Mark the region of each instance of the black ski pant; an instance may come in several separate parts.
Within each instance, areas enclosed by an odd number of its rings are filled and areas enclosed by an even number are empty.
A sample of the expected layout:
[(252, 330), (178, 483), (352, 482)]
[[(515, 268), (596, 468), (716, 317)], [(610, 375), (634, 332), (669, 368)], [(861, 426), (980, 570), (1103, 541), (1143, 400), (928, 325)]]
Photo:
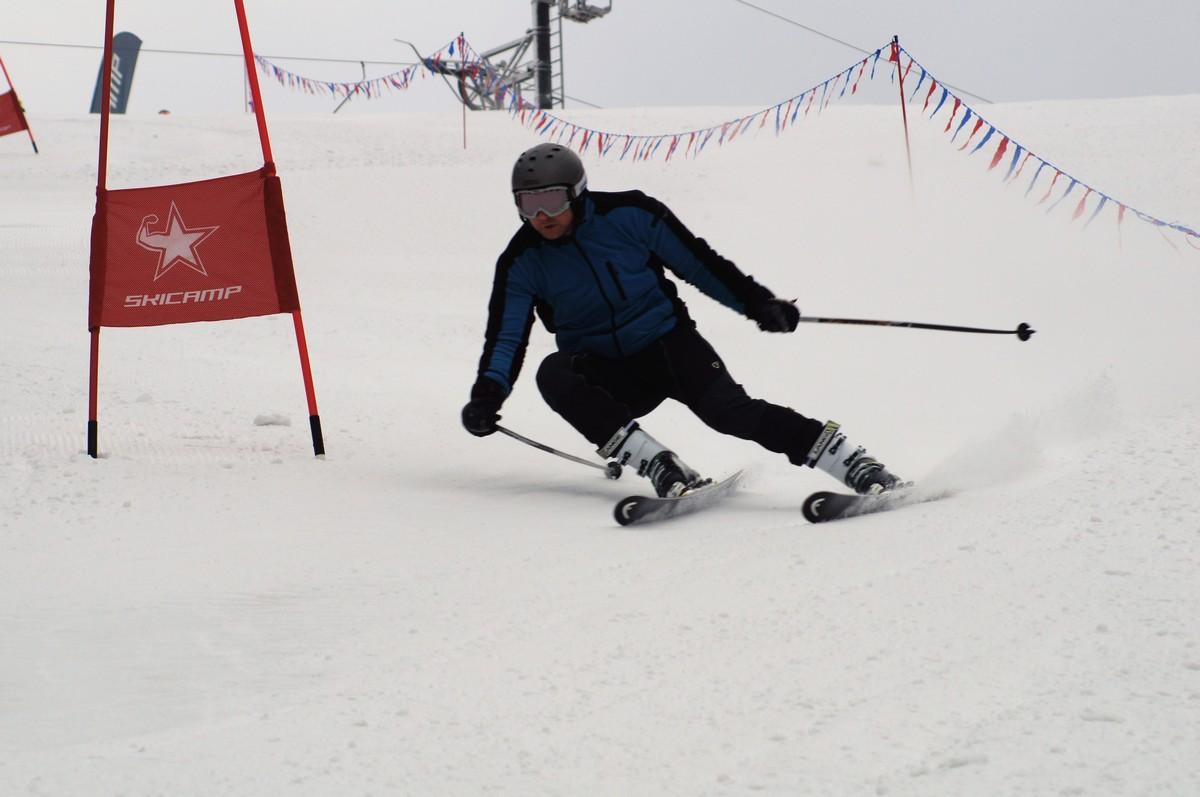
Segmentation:
[(681, 402), (710, 427), (719, 432), (755, 442), (773, 452), (786, 454), (794, 464), (802, 464), (824, 425), (789, 408), (753, 398), (731, 377), (720, 357), (692, 325), (679, 326), (638, 353), (614, 360), (589, 354), (553, 353), (544, 359), (537, 372), (537, 384), (547, 404), (591, 442), (601, 449), (620, 428), (656, 409), (667, 397)]

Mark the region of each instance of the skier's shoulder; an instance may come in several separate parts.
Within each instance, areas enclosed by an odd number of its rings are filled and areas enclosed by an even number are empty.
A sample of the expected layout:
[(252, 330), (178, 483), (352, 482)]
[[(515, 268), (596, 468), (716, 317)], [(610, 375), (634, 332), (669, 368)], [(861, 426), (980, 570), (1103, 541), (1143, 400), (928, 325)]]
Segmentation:
[(497, 270), (509, 269), (520, 259), (522, 255), (538, 246), (541, 241), (541, 236), (528, 224), (522, 223), (520, 227), (514, 234), (497, 260)]
[(603, 216), (619, 210), (626, 209), (648, 213), (652, 217), (659, 217), (667, 208), (662, 202), (640, 190), (633, 189), (623, 191), (607, 192), (593, 191), (589, 190), (588, 195), (597, 214)]

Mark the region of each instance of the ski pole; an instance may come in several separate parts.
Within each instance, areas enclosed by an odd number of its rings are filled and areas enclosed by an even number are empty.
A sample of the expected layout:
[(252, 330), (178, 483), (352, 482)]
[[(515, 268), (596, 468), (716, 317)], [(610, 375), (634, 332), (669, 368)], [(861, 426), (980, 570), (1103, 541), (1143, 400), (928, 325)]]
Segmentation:
[(622, 466), (615, 461), (602, 465), (575, 456), (558, 450), (517, 433), (497, 423), (496, 429), (504, 434), (530, 446), (574, 462), (604, 471), (607, 478), (614, 480), (620, 478), (622, 471)]
[(1020, 323), (1015, 330), (991, 329), (972, 327), (915, 322), (880, 320), (836, 318), (814, 317), (802, 316), (798, 319), (802, 322), (885, 326), (958, 332), (993, 334), (1015, 334), (1020, 341), (1027, 341), (1036, 331), (1026, 323)]

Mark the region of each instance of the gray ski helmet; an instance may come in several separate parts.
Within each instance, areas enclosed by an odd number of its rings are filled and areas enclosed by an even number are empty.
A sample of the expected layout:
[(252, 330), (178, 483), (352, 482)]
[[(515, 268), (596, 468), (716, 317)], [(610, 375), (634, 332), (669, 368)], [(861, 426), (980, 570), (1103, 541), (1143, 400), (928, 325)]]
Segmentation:
[(568, 187), (571, 200), (575, 199), (586, 189), (586, 174), (582, 161), (572, 150), (559, 144), (546, 142), (527, 150), (520, 155), (514, 165), (512, 175), (512, 192), (560, 186)]

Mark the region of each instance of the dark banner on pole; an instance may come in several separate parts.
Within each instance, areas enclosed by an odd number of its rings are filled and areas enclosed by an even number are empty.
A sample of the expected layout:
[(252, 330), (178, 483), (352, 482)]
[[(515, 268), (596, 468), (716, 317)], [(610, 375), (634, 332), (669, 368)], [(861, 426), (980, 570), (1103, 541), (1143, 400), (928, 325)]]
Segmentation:
[[(113, 37), (113, 46), (110, 109), (111, 113), (124, 114), (126, 110), (131, 90), (135, 68), (142, 41), (132, 33), (122, 32)], [(105, 71), (103, 62), (101, 64), (94, 91), (90, 113), (100, 113), (104, 94), (102, 83)]]

